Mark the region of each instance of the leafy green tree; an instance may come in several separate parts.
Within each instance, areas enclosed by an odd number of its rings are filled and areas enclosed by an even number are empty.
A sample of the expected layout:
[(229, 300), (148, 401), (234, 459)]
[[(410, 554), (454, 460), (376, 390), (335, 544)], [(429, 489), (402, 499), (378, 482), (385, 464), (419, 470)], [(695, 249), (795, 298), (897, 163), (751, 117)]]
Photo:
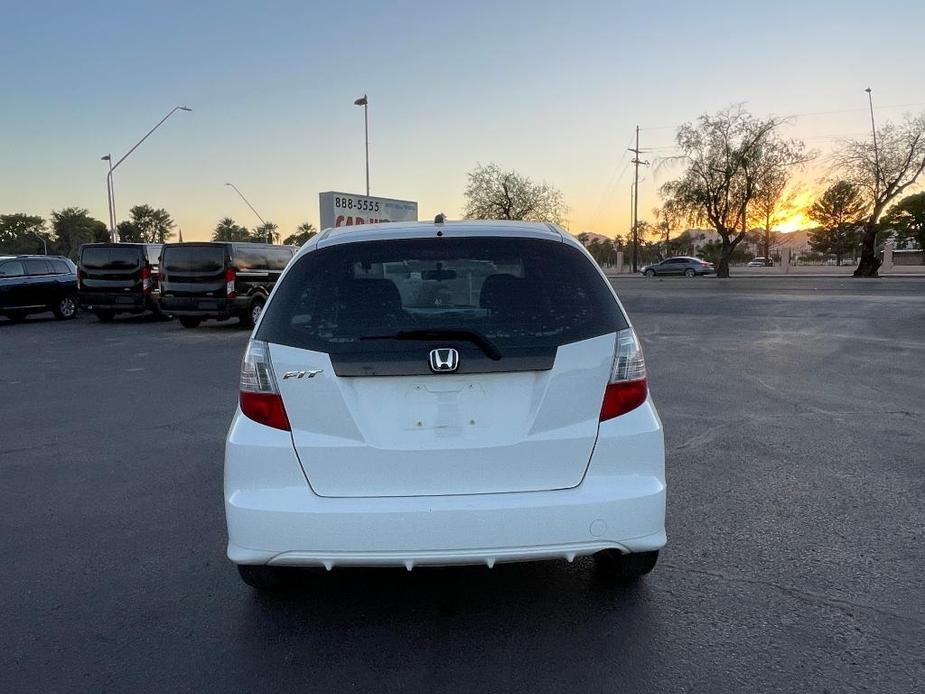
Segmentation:
[(46, 222), (41, 216), (22, 213), (0, 215), (0, 254), (13, 254), (40, 253), (44, 252), (45, 245), (51, 240), (46, 230)]
[(106, 224), (101, 221), (91, 217), (86, 209), (75, 207), (69, 207), (61, 210), (52, 212), (52, 229), (55, 237), (53, 243), (54, 252), (71, 258), (76, 259), (81, 245), (85, 243), (104, 242), (110, 240), (110, 234)]
[(130, 243), (128, 242), (135, 243), (143, 242), (141, 231), (133, 221), (129, 220), (124, 220), (116, 224), (116, 227), (120, 241)]
[(312, 224), (308, 222), (304, 222), (298, 226), (295, 233), (287, 237), (283, 241), (283, 245), (292, 245), (301, 246), (308, 242), (311, 238), (317, 234), (317, 231)]
[(922, 264), (925, 264), (925, 191), (903, 198), (890, 209), (885, 216), (883, 221), (883, 225), (894, 230), (897, 242), (902, 243), (913, 240), (922, 251)]
[(597, 262), (600, 266), (611, 266), (617, 264), (617, 253), (622, 248), (620, 240), (601, 237), (587, 233), (580, 233), (577, 237), (581, 243), (585, 246), (589, 253)]
[(251, 241), (259, 243), (275, 243), (279, 241), (280, 235), (278, 231), (278, 225), (272, 222), (266, 222), (255, 227), (251, 235)]
[(836, 256), (836, 264), (841, 265), (842, 257), (853, 253), (861, 243), (862, 219), (869, 208), (859, 187), (852, 182), (843, 180), (832, 184), (807, 211), (808, 216), (819, 224), (820, 228), (809, 232), (808, 241), (812, 250)]
[(146, 204), (133, 206), (130, 210), (130, 225), (125, 225), (121, 222), (118, 226), (121, 241), (153, 243), (164, 243), (168, 241), (174, 236), (173, 229), (175, 223), (168, 212), (161, 208), (156, 209)]
[(251, 241), (251, 232), (245, 227), (238, 224), (230, 217), (225, 217), (218, 221), (212, 235), (212, 241)]
[(513, 170), (504, 171), (497, 164), (491, 163), (487, 165), (479, 165), (467, 174), (468, 182), (465, 192), (466, 203), (465, 216), (472, 219), (488, 219), (542, 221), (562, 224), (567, 210), (561, 191), (549, 184), (537, 182)]

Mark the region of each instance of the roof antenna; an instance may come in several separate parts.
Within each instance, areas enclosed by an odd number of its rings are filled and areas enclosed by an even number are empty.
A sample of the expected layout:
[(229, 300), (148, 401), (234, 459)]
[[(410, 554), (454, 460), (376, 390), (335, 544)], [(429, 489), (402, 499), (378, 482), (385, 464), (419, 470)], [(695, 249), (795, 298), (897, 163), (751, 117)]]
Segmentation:
[(434, 220), (434, 224), (444, 224), (446, 220), (445, 214), (443, 213), (439, 213), (435, 216)]

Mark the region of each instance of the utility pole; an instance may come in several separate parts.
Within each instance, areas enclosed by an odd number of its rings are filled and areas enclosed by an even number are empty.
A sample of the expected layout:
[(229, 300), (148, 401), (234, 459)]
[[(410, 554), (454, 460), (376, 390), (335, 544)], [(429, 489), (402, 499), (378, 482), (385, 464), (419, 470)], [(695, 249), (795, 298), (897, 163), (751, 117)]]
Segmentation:
[(634, 165), (635, 169), (634, 178), (634, 186), (635, 192), (633, 199), (632, 234), (633, 239), (632, 268), (633, 273), (638, 272), (638, 198), (639, 168), (640, 165), (648, 166), (650, 162), (638, 159), (641, 152), (639, 148), (639, 127), (637, 124), (636, 129), (635, 148), (631, 148), (627, 151), (633, 152), (635, 156), (631, 161)]

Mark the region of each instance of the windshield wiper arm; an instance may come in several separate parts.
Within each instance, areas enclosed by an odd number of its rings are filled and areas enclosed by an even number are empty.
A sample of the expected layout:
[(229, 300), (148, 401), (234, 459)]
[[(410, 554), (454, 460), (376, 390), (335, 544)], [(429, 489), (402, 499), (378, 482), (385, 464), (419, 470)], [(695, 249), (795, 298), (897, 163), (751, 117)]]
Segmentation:
[(503, 357), (496, 345), (481, 333), (474, 330), (462, 328), (447, 328), (445, 329), (431, 329), (403, 330), (393, 334), (361, 336), (360, 340), (382, 340), (386, 339), (423, 341), (432, 340), (461, 340), (476, 344), (491, 360), (499, 360)]

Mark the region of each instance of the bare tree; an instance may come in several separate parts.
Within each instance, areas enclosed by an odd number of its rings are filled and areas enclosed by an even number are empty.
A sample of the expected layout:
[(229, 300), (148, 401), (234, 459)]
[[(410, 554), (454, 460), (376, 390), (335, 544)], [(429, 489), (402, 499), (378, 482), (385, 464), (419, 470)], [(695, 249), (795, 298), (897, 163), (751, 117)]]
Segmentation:
[(562, 224), (567, 210), (561, 191), (549, 184), (537, 182), (513, 170), (504, 171), (496, 164), (490, 163), (486, 165), (479, 165), (468, 173), (468, 183), (465, 191), (466, 205), (464, 214), (466, 218), (540, 221)]
[(876, 147), (873, 141), (846, 140), (834, 156), (834, 170), (842, 177), (854, 183), (866, 192), (869, 203), (861, 245), (861, 259), (854, 273), (854, 277), (876, 277), (881, 263), (876, 252), (877, 234), (881, 215), (891, 202), (917, 181), (925, 169), (925, 113), (915, 117), (908, 117), (899, 125), (888, 122), (876, 131)]
[(670, 245), (671, 235), (681, 223), (682, 216), (673, 204), (667, 202), (660, 207), (653, 208), (652, 213), (655, 220), (654, 228), (663, 246), (664, 256), (668, 254)]
[(786, 159), (791, 153), (776, 147), (767, 157), (761, 168), (753, 202), (750, 209), (753, 225), (761, 228), (758, 244), (762, 249), (764, 258), (770, 258), (771, 248), (780, 244), (780, 240), (774, 232), (773, 227), (782, 221), (783, 211), (792, 203), (793, 195), (788, 189), (794, 164), (801, 164), (805, 159), (799, 158), (795, 163)]
[(769, 167), (794, 165), (805, 160), (803, 143), (796, 140), (784, 140), (777, 132), (782, 121), (777, 118), (757, 119), (739, 107), (732, 107), (713, 115), (702, 115), (695, 124), (688, 123), (680, 127), (675, 137), (682, 154), (673, 161), (683, 163), (685, 170), (680, 178), (663, 184), (661, 191), (663, 198), (695, 223), (709, 223), (721, 238), (721, 250), (717, 265), (717, 277), (729, 277), (729, 258), (747, 234), (750, 206), (754, 201), (762, 181), (767, 179)]

